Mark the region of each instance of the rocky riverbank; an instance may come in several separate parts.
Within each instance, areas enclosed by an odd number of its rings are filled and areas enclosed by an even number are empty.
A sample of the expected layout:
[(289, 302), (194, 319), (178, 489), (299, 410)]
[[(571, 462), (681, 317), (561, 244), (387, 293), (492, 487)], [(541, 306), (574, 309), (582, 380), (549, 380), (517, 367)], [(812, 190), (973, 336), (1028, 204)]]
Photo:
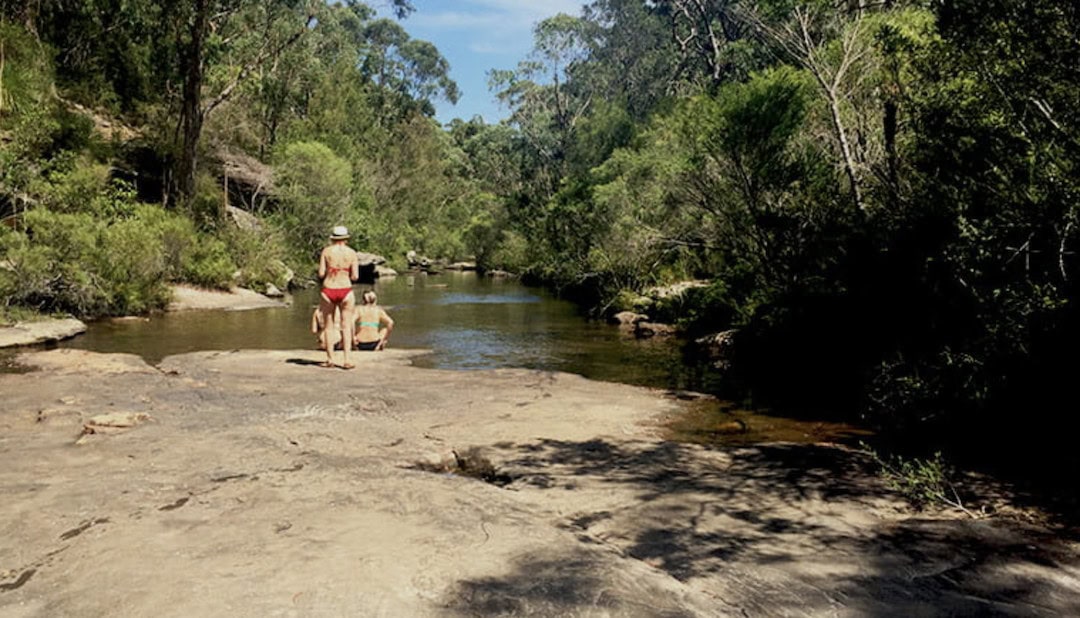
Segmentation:
[(235, 288), (229, 291), (210, 290), (184, 285), (177, 285), (172, 288), (172, 301), (166, 310), (171, 311), (204, 310), (219, 309), (235, 311), (277, 307), (285, 306), (283, 302), (251, 290), (240, 288)]
[[(888, 494), (855, 453), (826, 445), (774, 444), (735, 448), (708, 448), (664, 441), (662, 428), (685, 404), (660, 391), (589, 381), (573, 375), (520, 370), (453, 372), (413, 368), (408, 350), (359, 355), (355, 371), (319, 368), (317, 351), (202, 352), (167, 358), (155, 368), (132, 356), (56, 350), (21, 355), (32, 373), (0, 375), (0, 605), (4, 616), (107, 615), (633, 616), (884, 615), (1077, 615), (1080, 611), (1080, 546), (1056, 531), (1000, 519), (972, 520), (912, 512)], [(489, 481), (451, 473), (464, 465)]]
[(44, 318), (39, 320), (19, 322), (9, 326), (0, 326), (0, 348), (28, 346), (59, 341), (73, 337), (86, 331), (87, 327), (82, 321), (72, 318)]

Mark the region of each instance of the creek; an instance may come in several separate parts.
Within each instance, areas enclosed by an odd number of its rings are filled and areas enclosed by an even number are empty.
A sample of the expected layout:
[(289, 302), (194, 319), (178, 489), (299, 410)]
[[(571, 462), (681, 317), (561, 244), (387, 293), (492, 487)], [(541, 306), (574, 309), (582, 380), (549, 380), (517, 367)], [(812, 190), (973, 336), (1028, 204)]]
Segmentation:
[[(466, 371), (503, 368), (522, 368), (573, 373), (592, 379), (677, 391), (718, 392), (721, 378), (710, 366), (684, 353), (683, 341), (672, 338), (639, 339), (618, 327), (585, 318), (575, 304), (558, 298), (542, 289), (523, 286), (515, 280), (479, 277), (475, 273), (448, 272), (441, 275), (407, 275), (379, 280), (374, 287), (380, 302), (396, 322), (389, 346), (431, 350), (413, 363), (421, 367)], [(294, 292), (288, 307), (242, 311), (191, 311), (160, 314), (144, 319), (106, 320), (90, 324), (87, 333), (59, 345), (100, 352), (137, 354), (153, 364), (170, 355), (203, 350), (316, 348), (316, 339), (310, 332), (311, 315), (318, 302), (318, 289)], [(703, 400), (693, 403), (693, 412), (673, 425), (674, 438), (685, 441), (739, 443), (773, 440), (799, 441), (842, 440), (859, 434), (854, 428), (841, 424), (769, 416), (741, 410), (728, 402)]]
[[(407, 275), (379, 280), (374, 287), (380, 302), (396, 322), (390, 342), (392, 347), (429, 349), (431, 353), (414, 362), (421, 367), (457, 370), (476, 370), (511, 367), (570, 372), (594, 379), (661, 388), (708, 390), (710, 377), (705, 368), (685, 360), (678, 341), (670, 339), (639, 340), (613, 326), (584, 318), (573, 303), (556, 298), (544, 290), (524, 286), (513, 280), (488, 278), (451, 271), (438, 276)], [(91, 324), (88, 333), (62, 343), (62, 347), (138, 354), (152, 364), (169, 355), (199, 350), (315, 348), (316, 340), (309, 330), (312, 313), (318, 302), (318, 289), (294, 292), (289, 307), (240, 311), (190, 311), (154, 315), (148, 320), (107, 320)]]

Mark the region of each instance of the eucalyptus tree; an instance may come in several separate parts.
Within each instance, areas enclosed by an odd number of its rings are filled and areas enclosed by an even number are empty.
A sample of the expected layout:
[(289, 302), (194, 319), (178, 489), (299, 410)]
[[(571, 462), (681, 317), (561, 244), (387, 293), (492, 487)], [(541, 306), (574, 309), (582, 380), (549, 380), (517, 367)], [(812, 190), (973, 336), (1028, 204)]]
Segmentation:
[(590, 89), (608, 101), (617, 102), (624, 106), (635, 121), (644, 121), (664, 99), (684, 89), (678, 80), (680, 59), (672, 44), (669, 17), (661, 5), (641, 2), (637, 0), (596, 0), (583, 8), (583, 18), (595, 28), (589, 59), (575, 71), (574, 77), (588, 83)]
[(359, 64), (364, 75), (378, 87), (382, 102), (386, 123), (391, 124), (400, 120), (414, 106), (422, 113), (429, 116), (434, 114), (433, 101), (439, 97), (455, 104), (460, 95), (457, 85), (449, 76), (450, 67), (448, 62), (434, 45), (429, 42), (411, 38), (401, 26), (392, 20), (378, 19), (366, 25), (364, 31), (364, 43), (360, 48)]

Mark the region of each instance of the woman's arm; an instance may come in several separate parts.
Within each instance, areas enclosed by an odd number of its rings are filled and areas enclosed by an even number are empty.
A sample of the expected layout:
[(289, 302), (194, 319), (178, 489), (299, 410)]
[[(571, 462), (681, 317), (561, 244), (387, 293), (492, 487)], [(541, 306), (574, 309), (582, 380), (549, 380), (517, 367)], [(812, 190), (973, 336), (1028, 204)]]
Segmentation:
[(359, 272), (359, 261), (357, 253), (353, 250), (353, 259), (350, 265), (350, 276), (352, 281), (356, 281), (360, 279)]
[(326, 255), (326, 250), (324, 249), (320, 255), (318, 269), (318, 275), (320, 279), (325, 279), (327, 270)]
[(380, 350), (384, 349), (394, 326), (394, 322), (386, 312), (386, 311), (380, 308), (379, 320), (381, 325), (380, 331), (380, 341), (376, 349)]

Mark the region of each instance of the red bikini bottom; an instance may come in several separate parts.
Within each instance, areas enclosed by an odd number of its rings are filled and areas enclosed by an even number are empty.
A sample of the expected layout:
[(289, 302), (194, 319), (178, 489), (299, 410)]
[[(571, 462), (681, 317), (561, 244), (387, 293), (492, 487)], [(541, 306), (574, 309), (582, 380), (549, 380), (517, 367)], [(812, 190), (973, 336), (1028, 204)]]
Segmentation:
[(338, 304), (345, 300), (345, 299), (352, 291), (352, 287), (344, 288), (333, 289), (323, 288), (322, 293), (331, 303)]

